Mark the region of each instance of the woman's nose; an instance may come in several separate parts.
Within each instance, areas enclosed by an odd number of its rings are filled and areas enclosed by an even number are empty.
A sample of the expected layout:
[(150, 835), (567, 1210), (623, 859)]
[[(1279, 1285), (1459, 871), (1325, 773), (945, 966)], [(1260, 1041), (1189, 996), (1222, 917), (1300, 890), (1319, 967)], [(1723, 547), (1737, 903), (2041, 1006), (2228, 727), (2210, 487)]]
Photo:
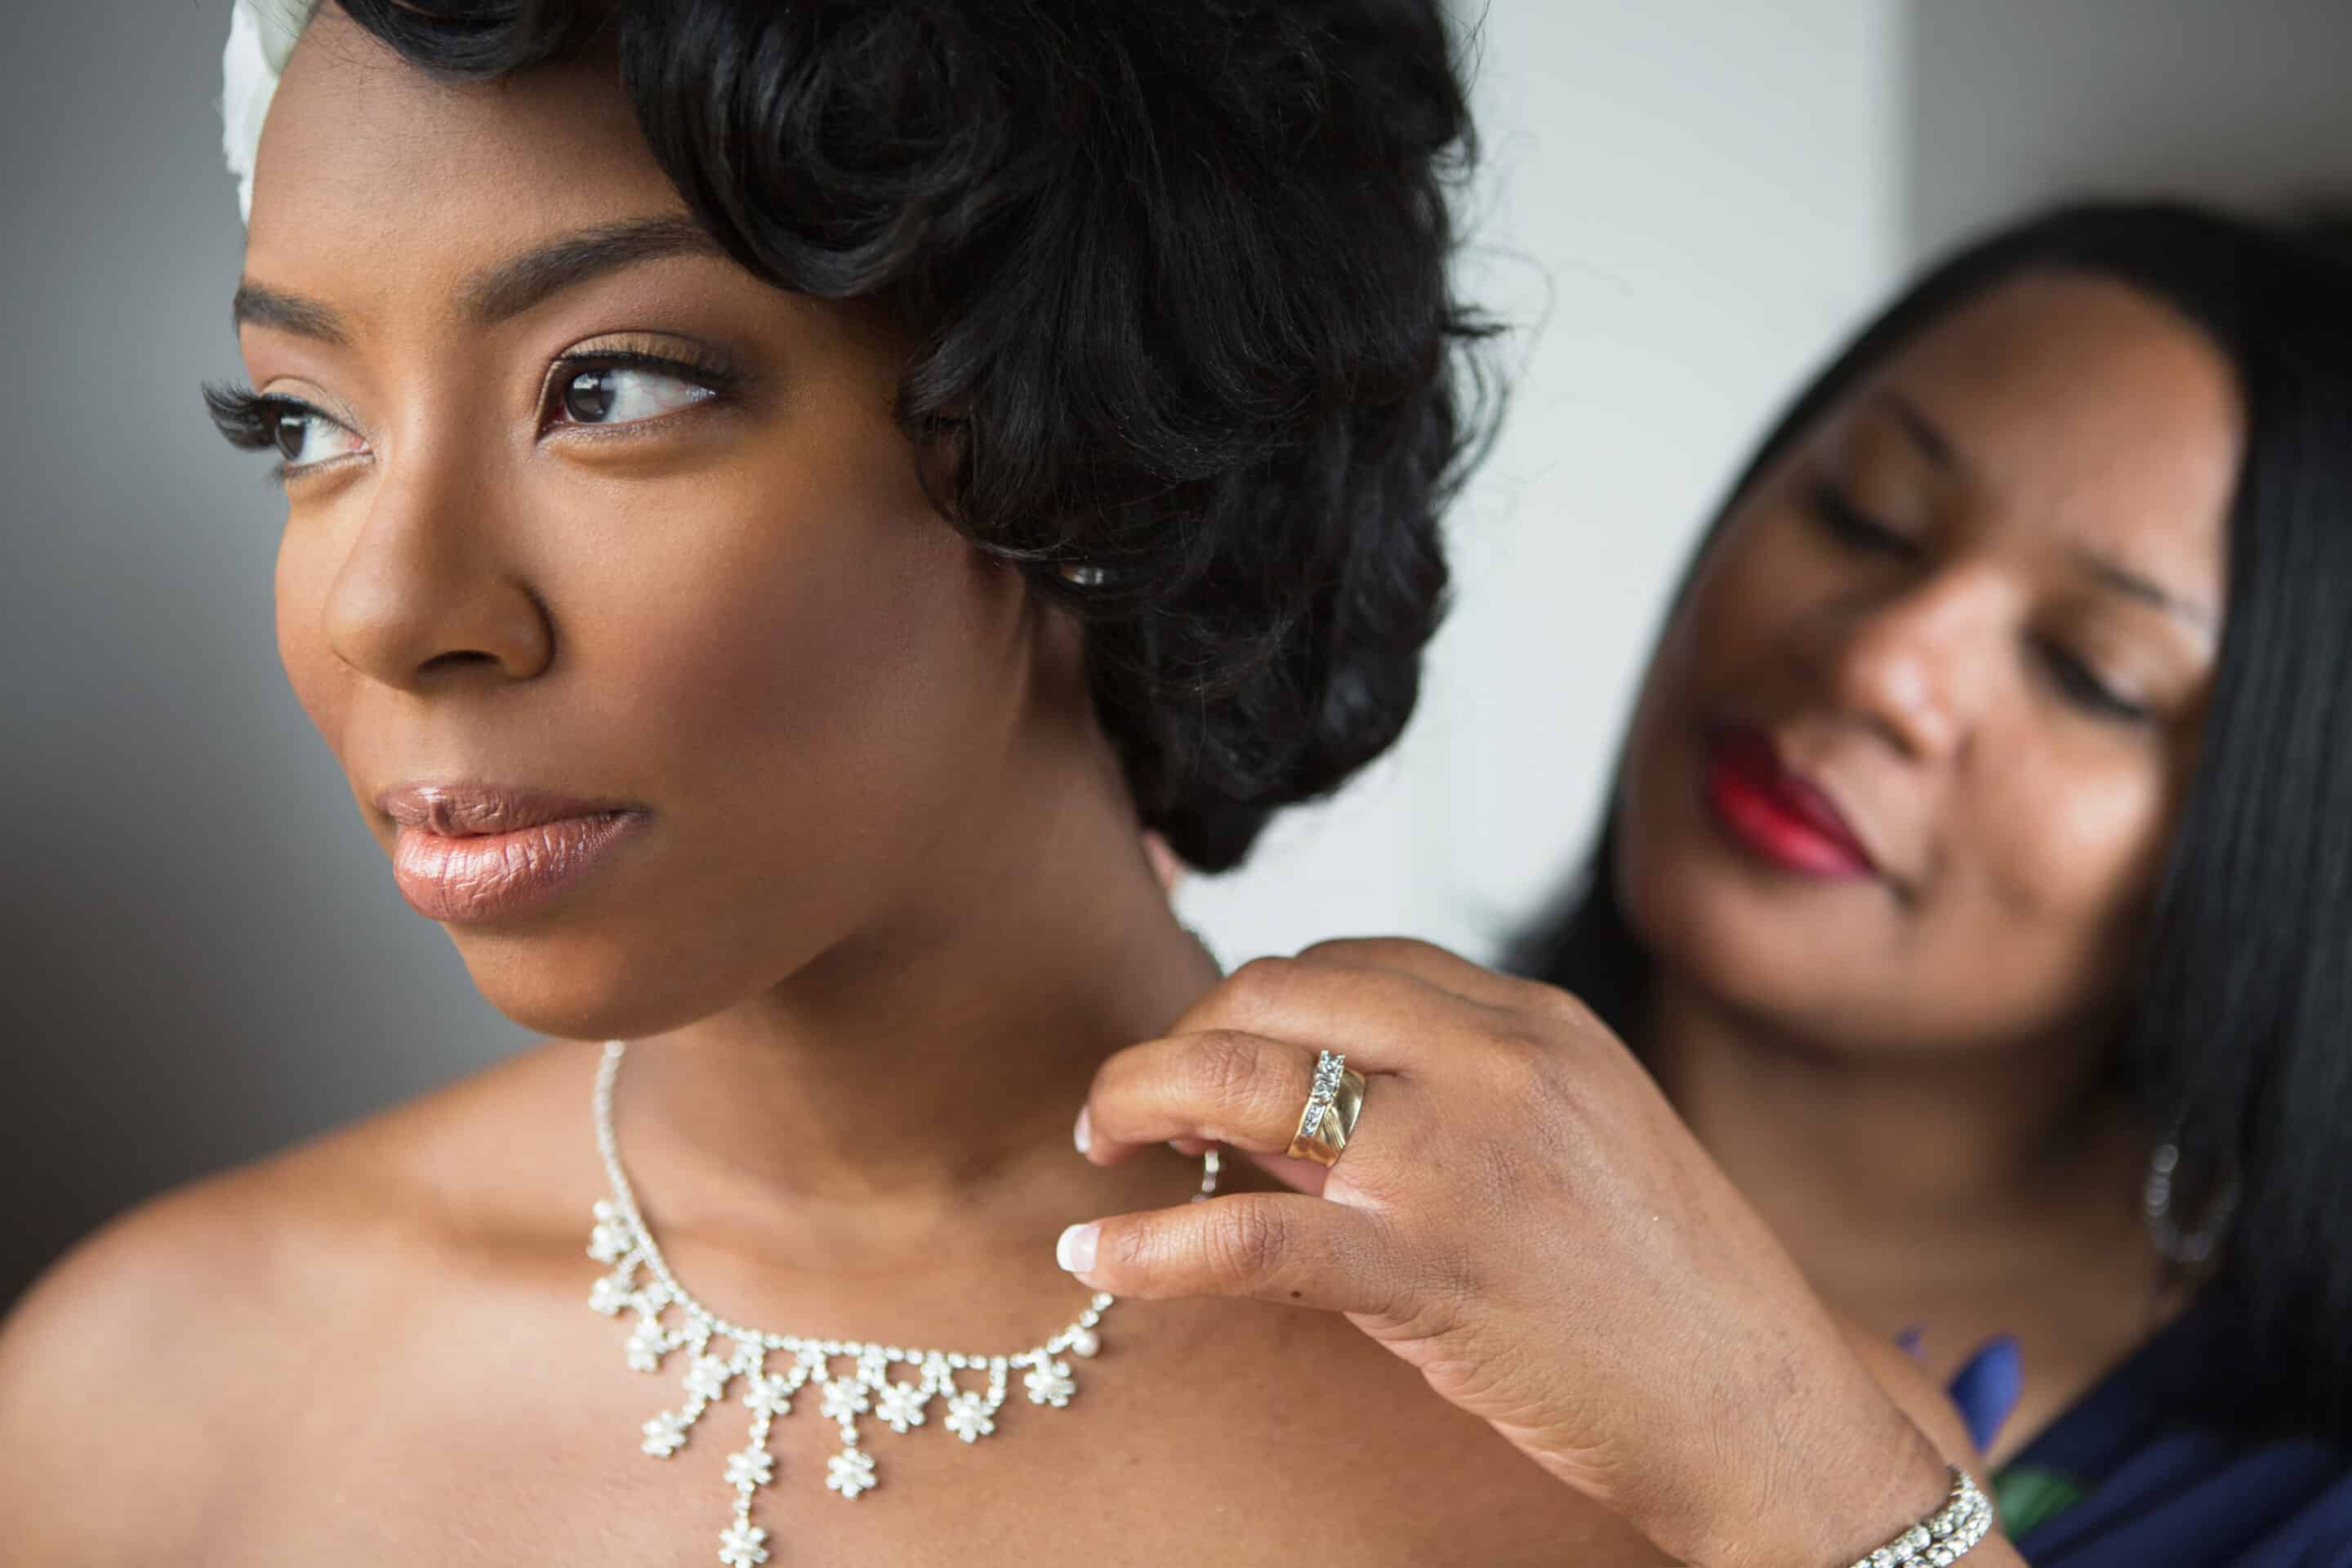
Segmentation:
[(1834, 704), (1879, 734), (1906, 756), (1922, 762), (1946, 761), (1965, 750), (1977, 728), (1996, 666), (2002, 590), (1990, 576), (1961, 566), (1915, 578), (1899, 589), (1861, 603), (1840, 604), (1824, 616), (1813, 644), (1818, 670)]
[(471, 497), (489, 494), (488, 486), (466, 483), (458, 470), (436, 472), (421, 466), (404, 476), (386, 475), (377, 483), (363, 519), (334, 575), (322, 609), (324, 636), (336, 656), (356, 672), (401, 689), (425, 690), (469, 674), (500, 680), (526, 679), (545, 670), (553, 655), (553, 630), (538, 597), (499, 550), (498, 531)]

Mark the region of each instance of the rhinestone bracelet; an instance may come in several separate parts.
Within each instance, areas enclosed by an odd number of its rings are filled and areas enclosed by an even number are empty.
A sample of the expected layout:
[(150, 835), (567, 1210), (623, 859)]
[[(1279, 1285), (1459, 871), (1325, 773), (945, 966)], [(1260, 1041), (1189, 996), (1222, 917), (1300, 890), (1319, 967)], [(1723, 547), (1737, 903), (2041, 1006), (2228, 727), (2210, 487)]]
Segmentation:
[(1993, 1505), (1970, 1477), (1957, 1465), (1948, 1468), (1952, 1481), (1948, 1500), (1937, 1513), (1853, 1563), (1851, 1568), (1903, 1568), (1908, 1564), (1925, 1564), (1931, 1568), (1946, 1568), (1984, 1539), (1993, 1522)]

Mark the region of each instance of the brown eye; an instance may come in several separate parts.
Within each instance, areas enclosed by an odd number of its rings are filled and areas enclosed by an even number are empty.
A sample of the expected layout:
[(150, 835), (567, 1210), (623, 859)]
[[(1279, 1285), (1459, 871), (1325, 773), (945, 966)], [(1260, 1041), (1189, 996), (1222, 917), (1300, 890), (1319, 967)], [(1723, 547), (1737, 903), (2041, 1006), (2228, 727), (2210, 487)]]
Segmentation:
[(719, 395), (703, 373), (641, 356), (578, 367), (562, 382), (554, 416), (556, 424), (610, 428), (649, 421), (692, 406)]
[(609, 368), (582, 371), (567, 384), (562, 395), (564, 413), (572, 421), (584, 424), (603, 423), (610, 415), (616, 397), (615, 385), (618, 373)]
[(301, 462), (304, 445), (310, 430), (311, 416), (306, 413), (289, 410), (280, 413), (277, 418), (274, 434), (275, 443), (284, 460), (290, 464)]
[(285, 470), (289, 472), (310, 468), (330, 459), (350, 455), (364, 448), (362, 440), (335, 420), (305, 405), (280, 400), (268, 426), (268, 442), (279, 452)]

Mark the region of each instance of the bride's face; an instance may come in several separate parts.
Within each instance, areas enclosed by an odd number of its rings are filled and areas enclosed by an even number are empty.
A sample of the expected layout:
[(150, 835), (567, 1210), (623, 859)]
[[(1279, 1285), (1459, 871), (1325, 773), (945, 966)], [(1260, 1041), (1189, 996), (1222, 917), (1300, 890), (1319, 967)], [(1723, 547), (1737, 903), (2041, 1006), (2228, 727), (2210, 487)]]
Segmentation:
[[(877, 312), (787, 295), (748, 275), (703, 239), (652, 159), (606, 59), (494, 84), (436, 84), (327, 6), (298, 49), (274, 103), (261, 151), (239, 308), (241, 350), (260, 404), (246, 419), (286, 460), (289, 508), (277, 568), (278, 639), (293, 689), (333, 751), (409, 901), (446, 926), (485, 994), (526, 1026), (573, 1037), (646, 1033), (688, 1022), (775, 983), (941, 874), (941, 846), (984, 830), (1018, 748), (1040, 632), (1018, 576), (982, 562), (929, 505), (892, 401), (907, 350)], [(558, 795), (597, 816), (467, 841), (446, 831), (539, 814), (493, 795), (481, 819), (458, 810), (479, 789)]]

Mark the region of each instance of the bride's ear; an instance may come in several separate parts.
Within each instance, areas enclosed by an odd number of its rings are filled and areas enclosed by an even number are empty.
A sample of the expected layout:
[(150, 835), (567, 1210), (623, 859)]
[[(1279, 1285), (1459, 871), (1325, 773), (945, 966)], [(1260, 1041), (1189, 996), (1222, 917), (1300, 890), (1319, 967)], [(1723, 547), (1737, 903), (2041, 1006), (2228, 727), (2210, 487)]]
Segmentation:
[(1144, 852), (1163, 889), (1171, 897), (1187, 873), (1188, 868), (1174, 853), (1163, 837), (1156, 832), (1147, 830), (1141, 836)]

